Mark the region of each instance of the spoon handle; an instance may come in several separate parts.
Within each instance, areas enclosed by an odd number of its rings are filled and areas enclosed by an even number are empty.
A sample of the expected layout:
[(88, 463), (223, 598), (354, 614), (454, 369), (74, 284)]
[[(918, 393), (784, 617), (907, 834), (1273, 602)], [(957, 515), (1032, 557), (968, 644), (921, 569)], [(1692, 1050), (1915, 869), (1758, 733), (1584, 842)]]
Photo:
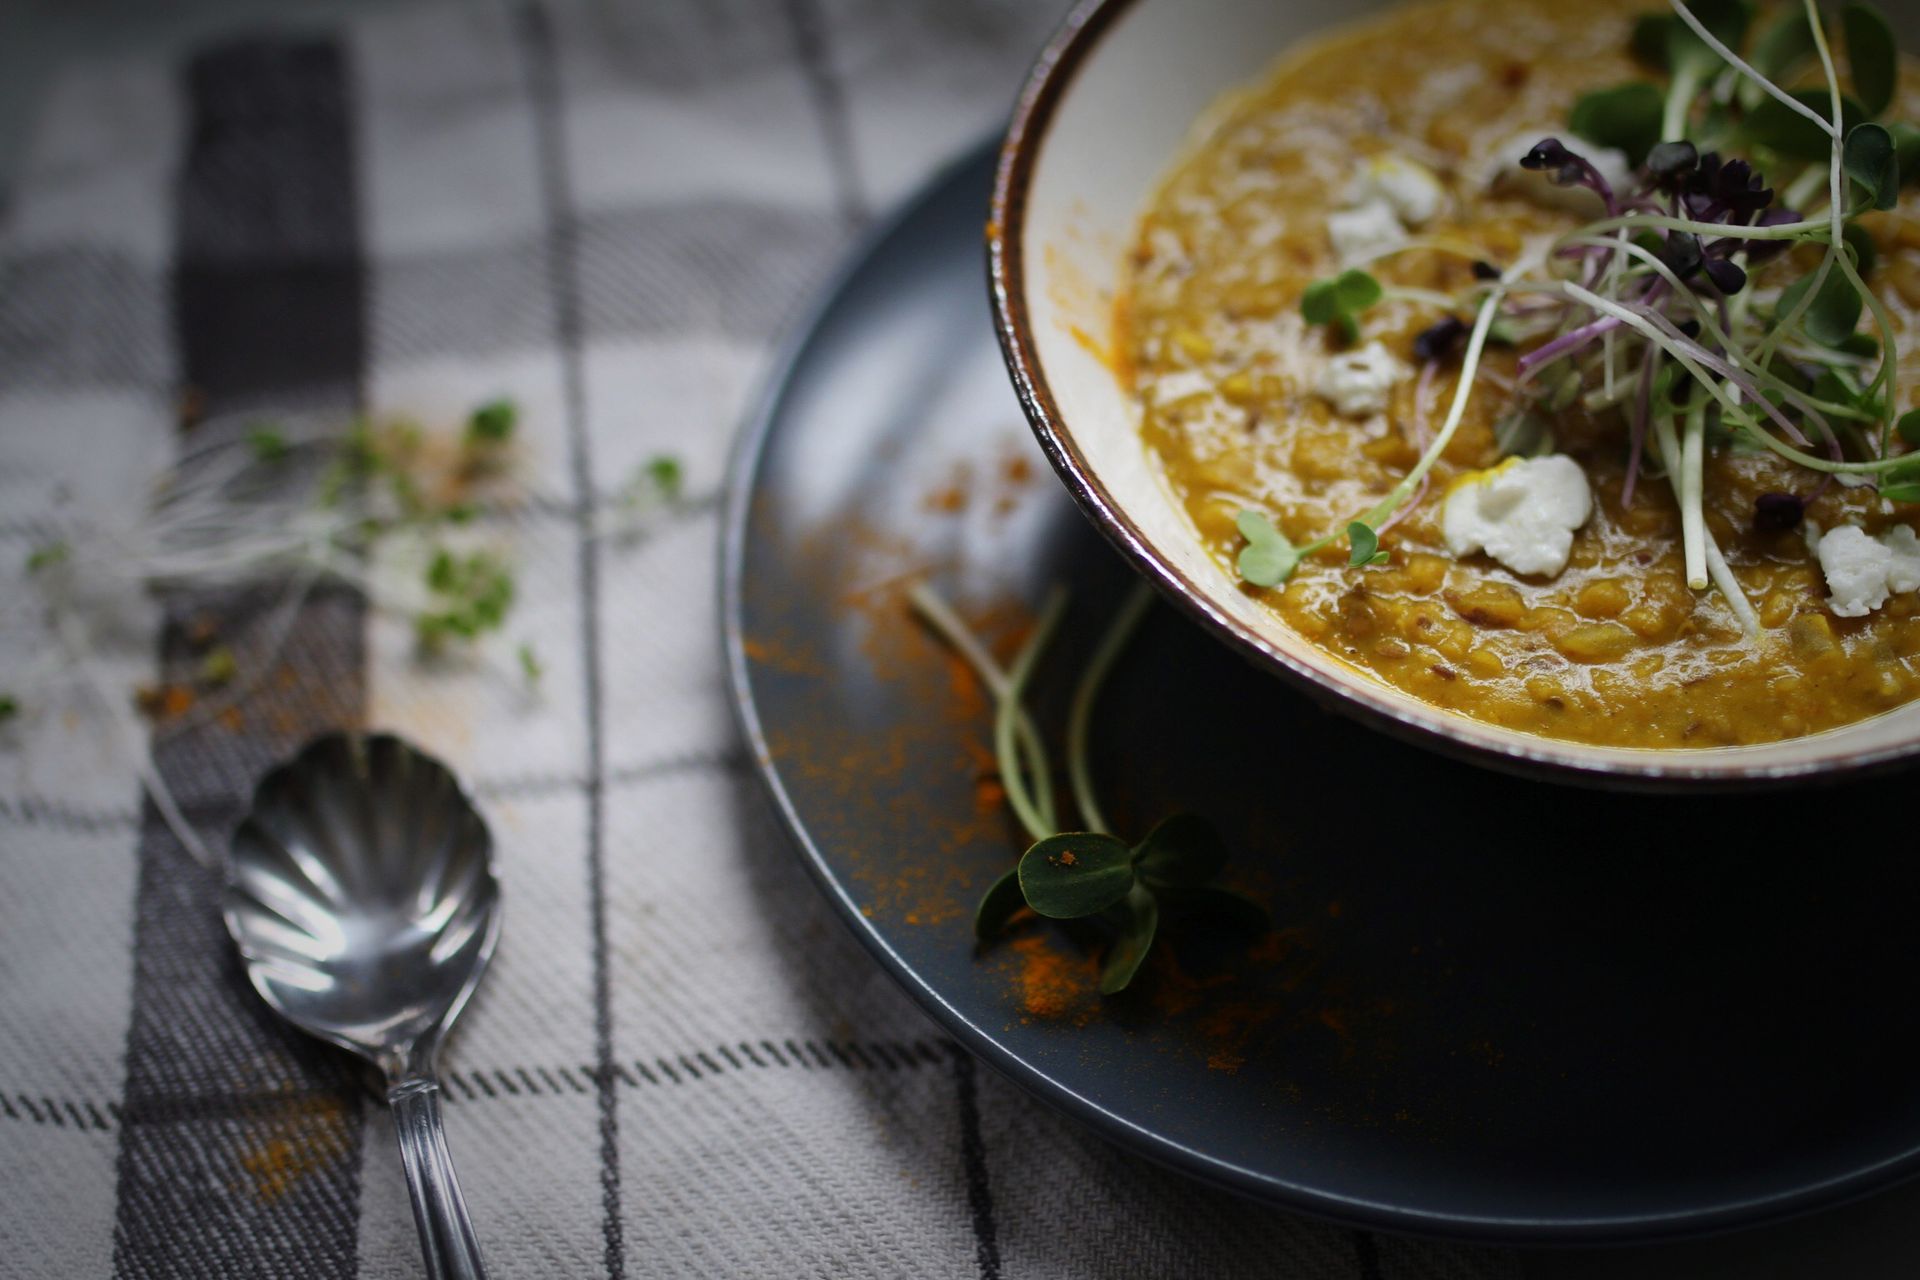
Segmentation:
[(420, 1234), (426, 1270), (430, 1280), (485, 1280), (479, 1248), (444, 1138), (437, 1080), (416, 1075), (392, 1086), (387, 1094), (397, 1131), (416, 1224)]

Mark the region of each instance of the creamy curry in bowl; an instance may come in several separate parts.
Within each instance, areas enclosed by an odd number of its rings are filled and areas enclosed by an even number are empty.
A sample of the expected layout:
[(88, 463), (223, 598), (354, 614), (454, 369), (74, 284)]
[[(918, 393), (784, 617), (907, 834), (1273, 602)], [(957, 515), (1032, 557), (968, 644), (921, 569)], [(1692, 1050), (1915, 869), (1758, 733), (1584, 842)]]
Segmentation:
[[(1061, 410), (1083, 378), (1031, 331), (1044, 322), (999, 299), (1016, 381), (1081, 497), (1242, 637), (1402, 720), (1473, 721), (1466, 738), (1583, 767), (1646, 755), (1737, 758), (1773, 743), (1773, 772), (1794, 772), (1791, 742), (1894, 715), (1857, 746), (1892, 753), (1911, 745), (1920, 689), (1920, 329), (1920, 129), (1920, 77), (1894, 50), (1891, 22), (1867, 5), (1810, 18), (1806, 4), (1647, 7), (1646, 1), (1438, 0), (1298, 39), (1280, 61), (1219, 97), (1149, 185), (1119, 239), (1119, 267), (1097, 288), (1063, 264), (1090, 252), (1071, 232), (1044, 251), (1050, 317), (1121, 386), (1143, 467), (1095, 458), (1116, 444)], [(1172, 522), (1141, 516), (1141, 471), (1150, 475), (1213, 573), (1168, 546)], [(1005, 164), (996, 212), (1033, 238), (1046, 195), (1014, 190)], [(1026, 176), (1043, 192), (1055, 127)], [(1104, 334), (1083, 324), (1094, 301), (1109, 308)]]

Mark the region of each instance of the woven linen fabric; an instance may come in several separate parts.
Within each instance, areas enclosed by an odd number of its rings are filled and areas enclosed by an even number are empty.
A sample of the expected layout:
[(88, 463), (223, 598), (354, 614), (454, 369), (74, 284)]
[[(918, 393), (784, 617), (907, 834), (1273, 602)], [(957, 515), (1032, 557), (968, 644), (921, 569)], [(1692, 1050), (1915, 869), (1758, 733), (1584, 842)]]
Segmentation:
[[(277, 1024), (247, 986), (217, 917), (217, 876), (192, 858), (145, 796), (123, 734), (149, 735), (153, 758), (188, 819), (215, 849), (262, 769), (320, 728), (357, 723), (400, 729), (448, 761), (470, 782), (495, 831), (507, 916), (498, 958), (443, 1056), (449, 1139), (489, 1264), (499, 1276), (1474, 1278), (1519, 1275), (1515, 1256), (1411, 1242), (1302, 1220), (1207, 1189), (1120, 1153), (975, 1067), (862, 955), (805, 879), (759, 796), (725, 704), (714, 596), (722, 461), (775, 338), (869, 219), (1000, 118), (1057, 10), (1008, 0), (651, 0), (634, 5), (396, 5), (340, 23), (253, 27), (184, 53), (104, 56), (62, 68), (0, 217), (0, 671), (39, 692), (0, 732), (0, 1277), (406, 1277), (421, 1267), (391, 1125), (350, 1060)], [(122, 592), (99, 631), (97, 689), (62, 668), (27, 604), (25, 556), (79, 519), (134, 508), (153, 473), (198, 445), (177, 423), (188, 388), (210, 423), (295, 411), (343, 422), (358, 409), (448, 422), (491, 395), (514, 397), (535, 500), (477, 531), (517, 564), (520, 593), (505, 636), (474, 659), (422, 670), (407, 625), (337, 587), (308, 596), (282, 640), (273, 592)], [(120, 703), (135, 685), (192, 671), (191, 628), (205, 616), (275, 668), (236, 718), (183, 728), (136, 726)], [(589, 537), (594, 502), (662, 450), (684, 458), (691, 501), (629, 543)], [(534, 691), (510, 671), (519, 643), (546, 666)]]

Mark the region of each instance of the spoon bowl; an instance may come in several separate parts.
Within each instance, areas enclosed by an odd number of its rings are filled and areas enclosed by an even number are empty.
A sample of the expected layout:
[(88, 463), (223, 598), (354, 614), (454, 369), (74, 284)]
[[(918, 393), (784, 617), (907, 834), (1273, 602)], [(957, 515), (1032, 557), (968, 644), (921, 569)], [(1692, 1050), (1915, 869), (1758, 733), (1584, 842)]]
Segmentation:
[(435, 1060), (441, 1039), (476, 987), (496, 946), (500, 923), (500, 897), (487, 826), (448, 768), (395, 736), (334, 733), (317, 738), (258, 784), (251, 809), (232, 837), (223, 915), (256, 990), (276, 1012), (309, 1034), (354, 1052), (381, 1068), (394, 1112), (430, 1276), (479, 1277), (479, 1254), (441, 1133)]

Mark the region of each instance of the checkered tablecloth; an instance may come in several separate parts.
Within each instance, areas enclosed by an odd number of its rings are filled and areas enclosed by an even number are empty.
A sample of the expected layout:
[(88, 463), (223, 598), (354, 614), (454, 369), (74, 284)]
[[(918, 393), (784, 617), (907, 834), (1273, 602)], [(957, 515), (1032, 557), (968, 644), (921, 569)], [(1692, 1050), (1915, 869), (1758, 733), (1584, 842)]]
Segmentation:
[[(1012, 0), (645, 0), (644, 4), (400, 4), (338, 25), (254, 26), (178, 56), (121, 52), (61, 67), (0, 219), (0, 689), (35, 671), (0, 739), (0, 1277), (409, 1277), (420, 1263), (390, 1123), (346, 1058), (277, 1026), (244, 983), (216, 915), (217, 885), (142, 796), (140, 734), (187, 818), (216, 849), (259, 771), (316, 730), (339, 724), (393, 727), (420, 741), (468, 778), (495, 831), (508, 915), (497, 961), (444, 1055), (449, 1135), (488, 1260), (498, 1276), (1472, 1277), (1520, 1275), (1515, 1256), (1419, 1244), (1300, 1220), (1210, 1191), (1118, 1153), (977, 1069), (856, 948), (817, 897), (764, 809), (727, 713), (714, 602), (721, 465), (773, 339), (869, 218), (997, 120), (1056, 9)], [(30, 549), (143, 500), (148, 477), (197, 443), (178, 423), (186, 391), (210, 422), (299, 411), (344, 422), (359, 409), (445, 422), (491, 395), (515, 398), (533, 499), (477, 531), (517, 565), (521, 593), (505, 633), (477, 658), (422, 668), (407, 624), (336, 588), (308, 597), (282, 644), (260, 632), (277, 616), (274, 591), (121, 593), (97, 634), (100, 690), (50, 662), (23, 568)], [(274, 666), (237, 714), (181, 731), (107, 709), (136, 685), (190, 674), (200, 618)], [(689, 500), (637, 540), (590, 537), (596, 501), (659, 451), (685, 460)], [(536, 688), (501, 674), (524, 642), (546, 669)]]

